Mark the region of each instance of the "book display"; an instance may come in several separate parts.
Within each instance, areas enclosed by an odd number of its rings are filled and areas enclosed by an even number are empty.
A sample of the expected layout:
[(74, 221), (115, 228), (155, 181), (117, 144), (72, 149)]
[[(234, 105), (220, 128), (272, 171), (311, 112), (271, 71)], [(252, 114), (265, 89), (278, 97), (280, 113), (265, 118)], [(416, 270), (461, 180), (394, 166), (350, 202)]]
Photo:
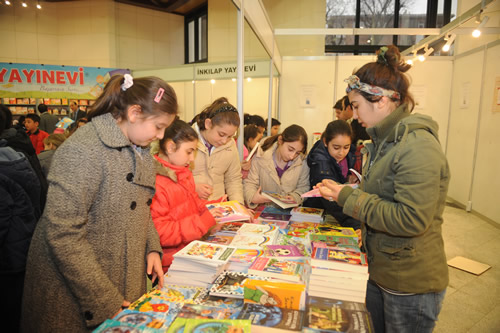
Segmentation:
[(14, 116), (19, 116), (31, 113), (37, 113), (37, 108), (39, 104), (43, 104), (47, 105), (47, 112), (61, 118), (72, 115), (69, 106), (72, 101), (73, 101), (77, 104), (80, 110), (87, 111), (88, 107), (94, 104), (95, 100), (86, 99), (72, 100), (65, 98), (15, 98), (3, 97), (1, 100), (3, 105), (7, 106)]
[(371, 318), (364, 305), (368, 278), (367, 256), (360, 250), (356, 232), (350, 228), (343, 228), (332, 222), (322, 222), (323, 211), (300, 207), (292, 209), (282, 209), (270, 206), (258, 209), (252, 223), (244, 216), (236, 217), (240, 208), (232, 202), (215, 203), (211, 208), (229, 210), (231, 218), (218, 223), (201, 241), (193, 241), (175, 254), (173, 262), (165, 276), (163, 288), (153, 289), (110, 320), (103, 323), (95, 332), (100, 332), (117, 327), (132, 332), (196, 332), (202, 331), (275, 332), (297, 331), (308, 332), (373, 332)]

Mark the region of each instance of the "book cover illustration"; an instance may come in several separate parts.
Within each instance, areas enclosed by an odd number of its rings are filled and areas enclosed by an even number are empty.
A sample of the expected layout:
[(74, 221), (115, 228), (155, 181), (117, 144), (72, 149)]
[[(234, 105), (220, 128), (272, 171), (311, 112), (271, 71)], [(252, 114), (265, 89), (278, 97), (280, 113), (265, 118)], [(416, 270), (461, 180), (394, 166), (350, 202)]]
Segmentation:
[(350, 247), (353, 246), (358, 247), (358, 243), (356, 239), (352, 237), (329, 235), (311, 233), (309, 236), (310, 241), (318, 245), (315, 247), (329, 247), (334, 248), (332, 247), (346, 246)]
[(275, 237), (275, 236), (277, 232), (277, 227), (273, 225), (267, 225), (259, 224), (247, 223), (242, 226), (241, 227), (237, 232), (238, 235), (262, 235), (266, 236)]
[(214, 264), (225, 263), (231, 256), (236, 249), (233, 247), (229, 247), (221, 245), (198, 241), (193, 241), (184, 248), (175, 254), (174, 255), (174, 262), (177, 257), (189, 259), (206, 262), (207, 264), (214, 263)]
[(242, 299), (226, 297), (222, 297), (218, 296), (209, 295), (203, 299), (200, 303), (200, 304), (208, 306), (216, 307), (221, 308), (230, 308), (241, 309), (244, 303)]
[(166, 332), (169, 333), (183, 333), (187, 318), (176, 318), (172, 324), (171, 324)]
[(263, 255), (263, 251), (259, 249), (250, 249), (238, 248), (231, 257), (229, 261), (232, 263), (250, 264), (254, 262), (256, 258), (260, 257)]
[(253, 276), (245, 273), (237, 272), (225, 271), (217, 277), (209, 291), (210, 295), (217, 296), (221, 296), (239, 298), (243, 299), (244, 293), (244, 289), (243, 285), (246, 279), (250, 278), (257, 279), (265, 279), (265, 278)]
[(292, 197), (287, 195), (283, 195), (279, 193), (266, 191), (261, 191), (262, 195), (269, 199), (276, 204), (282, 208), (287, 209), (285, 208), (290, 208), (298, 206), (298, 204)]
[(233, 239), (230, 245), (233, 247), (242, 248), (257, 249), (261, 249), (263, 245), (272, 244), (273, 238), (268, 236), (260, 235), (236, 235)]
[(154, 328), (165, 328), (169, 326), (175, 318), (182, 305), (181, 303), (169, 302), (161, 297), (145, 294), (133, 303), (126, 309), (120, 312), (114, 319), (124, 322), (131, 322), (137, 320), (137, 315), (142, 314), (146, 314), (153, 319), (143, 325)]
[(273, 225), (282, 230), (286, 230), (288, 228), (289, 222), (287, 221), (279, 221), (262, 219), (258, 219), (257, 222), (258, 224), (267, 225)]
[(244, 299), (245, 303), (253, 303), (268, 306), (276, 306), (281, 308), (299, 310), (303, 310), (305, 307), (305, 292), (306, 288), (305, 284), (300, 284), (284, 282), (247, 279), (244, 283)]
[(324, 210), (324, 209), (309, 207), (296, 207), (292, 209), (291, 214), (293, 215), (297, 215), (308, 216), (316, 218), (320, 218), (323, 216)]
[(361, 303), (316, 297), (308, 297), (304, 326), (303, 331), (309, 333), (324, 332), (369, 333), (374, 331), (370, 316), (363, 303)]
[(235, 235), (238, 231), (245, 223), (246, 222), (226, 222), (224, 223), (219, 223), (216, 228), (218, 234), (219, 233), (226, 233), (230, 234)]
[(268, 327), (290, 331), (301, 331), (304, 318), (304, 312), (302, 311), (288, 309), (284, 309), (274, 306), (264, 306), (259, 304), (249, 303), (245, 303), (237, 319), (247, 319), (251, 321), (252, 325)]
[[(164, 330), (157, 329), (146, 327), (139, 327), (136, 325), (111, 319), (107, 319), (98, 327), (92, 333), (121, 333), (119, 332), (128, 333), (139, 333), (143, 332), (148, 333), (158, 333), (166, 331)], [(139, 322), (141, 321), (139, 318)]]
[(177, 318), (183, 318), (212, 319), (237, 319), (240, 309), (232, 308), (220, 308), (203, 305), (197, 304), (185, 304), (180, 310), (177, 315)]
[(251, 219), (246, 210), (239, 202), (235, 201), (228, 201), (226, 202), (220, 202), (208, 204), (207, 207), (212, 214), (218, 222), (222, 222), (243, 221)]
[(304, 281), (304, 276), (305, 272), (304, 263), (299, 261), (287, 260), (283, 258), (267, 257), (261, 257), (256, 259), (248, 271), (250, 274), (254, 274), (260, 276), (264, 276), (296, 282)]
[(123, 310), (116, 316), (113, 318), (118, 322), (128, 324), (138, 328), (142, 332), (145, 327), (159, 330), (164, 331), (174, 320), (178, 312), (172, 313), (167, 311), (163, 313), (159, 312), (145, 312), (126, 309)]
[(265, 220), (280, 221), (289, 221), (291, 217), (291, 215), (287, 214), (277, 214), (271, 213), (263, 212), (259, 215), (259, 219)]
[(291, 215), (291, 210), (290, 208), (286, 209), (281, 208), (270, 205), (271, 206), (265, 206), (263, 210), (262, 209), (262, 213), (276, 214)]
[(226, 233), (221, 233), (217, 232), (217, 233), (207, 236), (207, 238), (203, 240), (210, 243), (225, 245), (227, 245), (231, 244), (232, 240), (233, 240), (234, 236)]
[(279, 234), (276, 239), (275, 241), (275, 245), (293, 245), (297, 247), (301, 252), (303, 256), (310, 256), (311, 252), (312, 252), (311, 243), (307, 238), (303, 238), (291, 236), (287, 234)]
[(221, 333), (225, 332), (230, 333), (251, 333), (251, 325), (249, 320), (226, 320), (204, 319), (186, 319), (186, 323), (183, 332), (186, 333)]
[(304, 222), (300, 223), (294, 223), (290, 224), (288, 230), (287, 235), (289, 236), (301, 238), (306, 238), (311, 232), (315, 232), (317, 229), (313, 226), (305, 226), (304, 223), (313, 223), (311, 222)]
[(354, 251), (342, 250), (336, 250), (328, 248), (314, 248), (311, 256), (312, 262), (310, 263), (314, 266), (326, 267), (350, 271), (363, 272), (368, 272), (368, 265), (366, 257), (364, 253)]
[(264, 252), (264, 256), (269, 257), (285, 257), (283, 258), (292, 257), (303, 257), (302, 253), (297, 246), (293, 245), (267, 245), (263, 248)]
[(208, 291), (206, 288), (170, 284), (166, 284), (160, 289), (152, 289), (148, 294), (152, 296), (161, 297), (168, 301), (173, 302), (181, 302), (187, 304), (197, 304), (207, 295)]
[(313, 233), (322, 235), (337, 236), (352, 237), (357, 239), (357, 235), (353, 228), (339, 227), (331, 225), (318, 225)]

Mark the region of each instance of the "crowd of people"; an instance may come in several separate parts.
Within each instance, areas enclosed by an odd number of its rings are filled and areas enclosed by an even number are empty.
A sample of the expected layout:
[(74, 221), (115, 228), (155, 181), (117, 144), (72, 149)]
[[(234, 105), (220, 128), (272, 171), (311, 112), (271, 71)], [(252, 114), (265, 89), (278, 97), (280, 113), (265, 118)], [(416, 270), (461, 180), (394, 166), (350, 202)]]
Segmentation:
[[(430, 333), (437, 319), (448, 281), (441, 229), (443, 211), (449, 177), (448, 166), (437, 137), (437, 124), (429, 117), (412, 114), (413, 104), (406, 72), (409, 68), (401, 59), (397, 47), (389, 46), (378, 51), (378, 60), (362, 67), (346, 80), (348, 93), (334, 105), (337, 120), (327, 124), (320, 138), (307, 153), (308, 134), (303, 127), (293, 123), (282, 131), (278, 120), (271, 119), (271, 132), (266, 133), (268, 121), (257, 115), (245, 115), (243, 161), (239, 156), (235, 140), (240, 122), (238, 110), (224, 97), (216, 99), (188, 124), (177, 117), (177, 98), (171, 86), (156, 77), (133, 78), (130, 74), (112, 76), (85, 119), (76, 115), (77, 124), (67, 133), (55, 133), (55, 120), (48, 117), (45, 106), (39, 105), (40, 115), (29, 114), (23, 123), (12, 126), (12, 116), (7, 108), (0, 106), (0, 189), (8, 200), (2, 200), (2, 212), (19, 205), (19, 216), (1, 214), (2, 259), (0, 289), (12, 302), (6, 311), (10, 332), (88, 332), (146, 293), (146, 275), (160, 286), (176, 252), (193, 240), (199, 239), (216, 225), (216, 217), (206, 208), (208, 203), (229, 200), (239, 201), (250, 210), (271, 202), (262, 191), (278, 192), (306, 206), (323, 208), (342, 225), (358, 230), (361, 243), (368, 256), (370, 276), (366, 301), (377, 332), (405, 332), (417, 326)], [(323, 196), (303, 201), (301, 194), (317, 187)], [(355, 183), (352, 168), (364, 176), (357, 188), (346, 184)], [(150, 151), (152, 141), (159, 141), (158, 149)]]

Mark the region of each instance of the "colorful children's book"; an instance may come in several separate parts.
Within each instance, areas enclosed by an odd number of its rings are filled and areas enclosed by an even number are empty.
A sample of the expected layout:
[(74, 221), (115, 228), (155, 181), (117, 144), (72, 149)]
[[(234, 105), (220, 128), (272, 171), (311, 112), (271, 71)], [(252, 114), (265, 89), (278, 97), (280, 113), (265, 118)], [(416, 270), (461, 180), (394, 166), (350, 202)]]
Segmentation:
[(314, 266), (329, 268), (352, 272), (367, 273), (368, 271), (368, 266), (366, 254), (359, 252), (344, 250), (335, 250), (328, 248), (319, 248), (315, 247), (311, 255), (311, 265)]
[(282, 230), (287, 230), (289, 222), (287, 221), (279, 221), (260, 219), (256, 219), (258, 220), (254, 220), (257, 224), (268, 225), (273, 225)]
[(244, 281), (248, 278), (248, 274), (243, 273), (239, 272), (232, 272), (226, 271), (219, 275), (214, 282), (209, 292), (211, 296), (230, 297), (239, 298), (243, 299), (243, 292), (244, 290), (243, 285)]
[(245, 223), (237, 232), (237, 234), (242, 235), (261, 235), (272, 236), (276, 233), (277, 229), (277, 227), (272, 225), (266, 225), (249, 223)]
[(219, 233), (225, 233), (230, 234), (234, 236), (237, 232), (245, 223), (246, 222), (226, 222), (224, 223), (218, 223), (216, 229), (218, 234)]
[(186, 333), (198, 333), (211, 332), (215, 333), (218, 332), (241, 333), (251, 333), (251, 324), (249, 320), (226, 320), (204, 319), (186, 319), (186, 323), (183, 332)]
[(263, 212), (259, 215), (259, 219), (262, 220), (282, 221), (286, 221), (287, 222), (291, 219), (291, 215), (287, 214), (278, 214)]
[(322, 221), (323, 217), (324, 209), (308, 207), (296, 207), (291, 210), (292, 220), (297, 221), (307, 221), (318, 222)]
[(233, 247), (241, 248), (254, 249), (261, 249), (262, 246), (272, 244), (274, 240), (274, 237), (267, 236), (261, 235), (236, 235), (233, 239), (230, 245)]
[(303, 256), (310, 256), (311, 252), (312, 252), (311, 243), (308, 238), (303, 238), (291, 236), (287, 234), (282, 234), (280, 233), (276, 239), (275, 241), (275, 245), (294, 245), (302, 252)]
[(282, 208), (286, 209), (287, 208), (297, 207), (298, 203), (292, 198), (286, 195), (283, 195), (279, 193), (266, 191), (261, 191), (262, 195), (269, 199), (276, 204)]
[(234, 236), (226, 233), (221, 233), (217, 232), (217, 233), (207, 236), (204, 240), (206, 242), (224, 245), (228, 245), (231, 244), (232, 240), (233, 240)]
[(208, 306), (216, 307), (221, 308), (232, 308), (241, 309), (244, 303), (242, 299), (233, 298), (225, 297), (213, 296), (209, 295), (209, 296), (203, 299), (200, 304)]
[(241, 309), (231, 308), (220, 308), (197, 304), (185, 304), (180, 310), (177, 315), (177, 318), (184, 318), (213, 319), (237, 319), (239, 313)]
[(229, 259), (236, 249), (233, 247), (209, 243), (195, 240), (190, 243), (184, 248), (173, 255), (174, 263), (177, 258), (192, 261), (196, 261), (201, 262), (206, 265), (216, 266), (227, 263)]
[(304, 278), (305, 272), (304, 263), (299, 261), (287, 260), (286, 258), (266, 257), (257, 258), (247, 271), (250, 273), (259, 276), (274, 278), (294, 282), (305, 282)]
[(185, 304), (197, 304), (207, 295), (208, 291), (207, 289), (199, 287), (180, 285), (169, 284), (165, 284), (161, 289), (152, 289), (148, 294), (152, 296), (155, 296), (163, 298), (168, 301), (173, 302), (181, 302)]
[(250, 217), (246, 210), (239, 202), (235, 201), (228, 201), (226, 202), (221, 202), (209, 204), (208, 203), (207, 207), (214, 216), (218, 222), (246, 221), (250, 219)]
[(316, 234), (333, 236), (337, 236), (352, 237), (357, 239), (357, 235), (353, 228), (340, 227), (328, 225), (318, 225), (314, 233)]
[(120, 312), (114, 319), (124, 322), (130, 322), (135, 319), (136, 315), (143, 313), (147, 314), (155, 320), (144, 324), (144, 326), (155, 328), (167, 328), (175, 318), (179, 310), (182, 306), (182, 303), (169, 302), (161, 297), (145, 294), (133, 303), (126, 309)]
[(300, 258), (304, 256), (297, 246), (293, 245), (267, 245), (263, 247), (264, 252), (264, 256), (269, 257), (273, 257), (294, 258)]
[(185, 318), (176, 318), (172, 324), (170, 326), (166, 332), (169, 333), (182, 333), (184, 329), (186, 322), (187, 319)]
[(287, 235), (295, 237), (303, 238), (307, 238), (309, 234), (316, 231), (316, 226), (318, 226), (318, 223), (312, 222), (293, 222), (289, 224)]
[(251, 265), (257, 257), (263, 256), (263, 251), (258, 249), (248, 249), (238, 248), (231, 257), (229, 261), (230, 264), (228, 270), (233, 271), (246, 273)]
[(261, 331), (270, 332), (301, 331), (304, 319), (304, 311), (293, 310), (289, 309), (284, 309), (274, 306), (265, 306), (258, 304), (250, 303), (246, 303), (243, 307), (237, 319), (247, 319), (251, 320), (252, 326), (252, 330), (256, 332)]
[[(142, 326), (142, 327), (132, 323), (122, 322), (115, 320), (111, 319), (107, 319), (96, 329), (92, 333), (107, 333), (116, 332), (137, 333), (142, 333), (140, 332), (148, 333), (156, 333), (165, 332), (165, 330), (156, 329)], [(151, 319), (145, 314), (141, 317), (138, 316), (136, 322), (140, 323), (149, 321)]]
[(359, 303), (318, 297), (308, 297), (303, 332), (311, 333), (336, 332), (365, 333), (374, 332), (373, 324), (369, 313), (363, 303)]
[(244, 299), (245, 303), (254, 303), (266, 306), (275, 306), (286, 309), (305, 310), (306, 285), (297, 283), (279, 282), (275, 280), (271, 281), (248, 279), (244, 283)]
[(354, 237), (346, 236), (342, 236), (328, 235), (311, 233), (309, 236), (310, 241), (315, 243), (322, 244), (316, 247), (331, 247), (331, 248), (339, 246), (358, 246), (358, 242)]

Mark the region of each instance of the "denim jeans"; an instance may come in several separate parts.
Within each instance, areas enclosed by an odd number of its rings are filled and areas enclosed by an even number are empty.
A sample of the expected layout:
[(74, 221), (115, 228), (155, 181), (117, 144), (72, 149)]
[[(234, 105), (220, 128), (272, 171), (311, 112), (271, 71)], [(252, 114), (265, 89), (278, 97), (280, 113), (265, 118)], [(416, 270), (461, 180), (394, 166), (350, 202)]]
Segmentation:
[(406, 296), (400, 296), (391, 294), (378, 287), (376, 284), (370, 281), (367, 288), (366, 304), (367, 308), (371, 315), (376, 333), (423, 333), (432, 332), (434, 328), (440, 312), (446, 289), (440, 292), (434, 293), (417, 294)]

